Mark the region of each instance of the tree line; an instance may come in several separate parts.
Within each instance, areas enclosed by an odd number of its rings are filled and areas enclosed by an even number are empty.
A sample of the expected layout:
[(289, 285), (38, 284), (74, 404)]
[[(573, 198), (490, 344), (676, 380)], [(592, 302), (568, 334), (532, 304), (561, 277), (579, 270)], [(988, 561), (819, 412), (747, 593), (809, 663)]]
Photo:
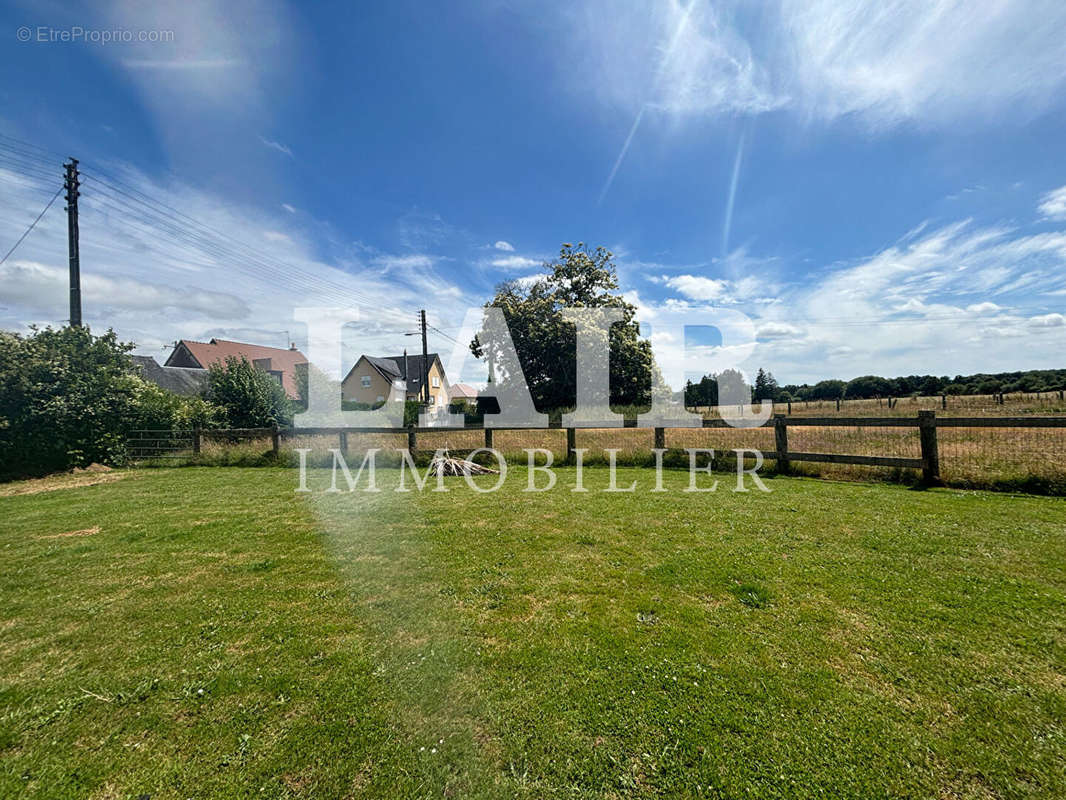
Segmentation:
[[(849, 399), (870, 399), (896, 397), (950, 395), (991, 395), (1003, 393), (1036, 393), (1066, 389), (1066, 369), (1037, 370), (950, 376), (914, 375), (889, 378), (873, 375), (860, 376), (850, 380), (829, 379), (813, 383), (779, 385), (770, 371), (759, 368), (752, 389), (752, 398), (756, 401), (767, 399), (777, 402)], [(689, 381), (685, 388), (685, 404), (691, 406), (712, 406), (718, 404), (718, 375), (707, 375), (697, 382)], [(726, 380), (742, 380), (740, 373), (727, 369), (722, 375)]]

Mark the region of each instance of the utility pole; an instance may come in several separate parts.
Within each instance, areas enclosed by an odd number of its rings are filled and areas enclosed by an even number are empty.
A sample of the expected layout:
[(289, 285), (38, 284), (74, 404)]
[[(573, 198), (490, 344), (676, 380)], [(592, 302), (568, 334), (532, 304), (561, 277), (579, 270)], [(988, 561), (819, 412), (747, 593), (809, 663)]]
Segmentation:
[(64, 165), (66, 171), (65, 182), (68, 222), (69, 294), (69, 303), (70, 307), (69, 321), (70, 327), (80, 327), (82, 323), (80, 287), (80, 266), (78, 212), (79, 183), (78, 160), (71, 158), (69, 163)]
[(427, 407), (430, 403), (429, 380), (428, 347), (427, 340), (427, 333), (426, 312), (423, 308), (420, 312), (423, 364), (423, 395), (424, 403)]

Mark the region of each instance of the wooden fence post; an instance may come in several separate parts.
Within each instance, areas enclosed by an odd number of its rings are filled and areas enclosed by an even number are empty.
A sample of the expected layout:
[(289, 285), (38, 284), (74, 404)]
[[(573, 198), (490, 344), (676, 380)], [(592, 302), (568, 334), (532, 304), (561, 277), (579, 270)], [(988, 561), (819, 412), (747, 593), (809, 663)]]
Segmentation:
[(777, 471), (783, 474), (789, 472), (787, 429), (787, 423), (785, 415), (776, 414), (774, 420)]
[(840, 412), (840, 406), (841, 402), (839, 397), (836, 400), (836, 411)]
[(788, 402), (787, 400), (787, 412), (790, 416), (792, 412), (792, 403), (790, 399)]
[(493, 449), (493, 428), (484, 428), (484, 447), (488, 449)]
[(918, 421), (920, 437), (921, 451), (923, 462), (923, 484), (928, 485), (936, 485), (940, 483), (940, 475), (935, 410), (918, 411)]
[(348, 449), (348, 434), (346, 430), (339, 431), (339, 448), (342, 454), (346, 454)]
[(278, 424), (275, 422), (272, 426), (271, 439), (272, 437), (272, 450), (274, 455), (277, 456), (280, 450), (280, 433)]
[(665, 428), (661, 427), (656, 427), (654, 430), (654, 447), (657, 449), (665, 449)]
[(201, 450), (201, 429), (199, 425), (195, 425), (193, 431), (193, 453), (196, 455), (200, 454)]
[(575, 456), (573, 452), (576, 447), (576, 429), (572, 427), (566, 429), (567, 441), (567, 449), (565, 461), (566, 464), (573, 464)]
[(407, 432), (408, 444), (407, 448), (412, 459), (414, 459), (417, 448), (417, 439), (416, 428), (413, 424), (408, 426)]
[(946, 409), (947, 407), (947, 403), (946, 394), (942, 394), (941, 399), (941, 403), (942, 409)]

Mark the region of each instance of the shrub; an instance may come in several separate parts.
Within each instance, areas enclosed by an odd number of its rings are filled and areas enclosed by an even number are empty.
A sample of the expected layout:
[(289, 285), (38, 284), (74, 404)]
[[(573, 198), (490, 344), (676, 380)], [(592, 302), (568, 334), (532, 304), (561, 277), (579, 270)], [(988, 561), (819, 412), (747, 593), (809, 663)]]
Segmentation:
[(232, 356), (227, 358), (224, 364), (212, 364), (209, 369), (208, 382), (203, 399), (218, 409), (219, 424), (228, 428), (262, 428), (274, 425), (286, 426), (291, 424), (293, 416), (293, 404), (280, 383), (272, 376), (256, 367), (244, 357), (238, 358)]
[(185, 430), (197, 427), (217, 427), (223, 415), (220, 409), (198, 396), (182, 396), (162, 388), (155, 384), (135, 377), (132, 414), (129, 427), (133, 429), (166, 430)]
[(452, 400), (449, 405), (449, 412), (453, 414), (463, 414), (464, 418), (464, 423), (470, 425), (483, 423), (484, 415), (478, 407), (476, 403), (464, 398), (459, 399)]
[(134, 345), (120, 342), (113, 331), (94, 337), (87, 327), (46, 328), (26, 336), (0, 331), (0, 478), (32, 477), (97, 462), (110, 464), (122, 458), (126, 432), (134, 410), (138, 381), (131, 371), (128, 354)]

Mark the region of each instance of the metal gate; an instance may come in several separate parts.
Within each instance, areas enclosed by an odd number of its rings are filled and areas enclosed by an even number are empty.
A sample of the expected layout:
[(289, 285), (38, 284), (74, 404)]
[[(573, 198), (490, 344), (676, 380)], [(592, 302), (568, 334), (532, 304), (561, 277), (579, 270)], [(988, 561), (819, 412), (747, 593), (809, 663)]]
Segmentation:
[(137, 461), (155, 459), (170, 459), (186, 457), (197, 450), (195, 432), (191, 430), (144, 430), (131, 430), (126, 443), (127, 454), (130, 460)]

